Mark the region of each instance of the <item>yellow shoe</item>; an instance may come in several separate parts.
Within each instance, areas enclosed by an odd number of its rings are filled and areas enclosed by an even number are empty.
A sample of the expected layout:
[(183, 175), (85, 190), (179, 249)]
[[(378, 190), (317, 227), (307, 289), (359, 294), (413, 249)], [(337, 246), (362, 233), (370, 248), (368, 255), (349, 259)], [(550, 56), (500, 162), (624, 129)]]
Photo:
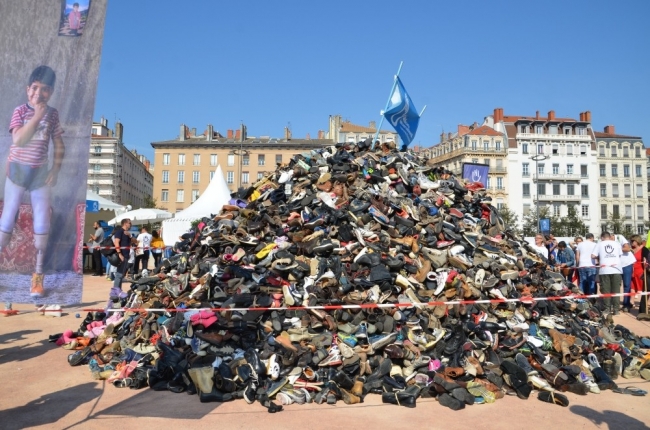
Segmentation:
[(32, 277), (32, 283), (30, 293), (31, 297), (38, 298), (44, 295), (43, 283), (44, 279), (44, 275), (40, 274), (34, 273)]
[(267, 245), (255, 255), (259, 260), (264, 259), (269, 253), (272, 250), (276, 247), (276, 243), (272, 243)]

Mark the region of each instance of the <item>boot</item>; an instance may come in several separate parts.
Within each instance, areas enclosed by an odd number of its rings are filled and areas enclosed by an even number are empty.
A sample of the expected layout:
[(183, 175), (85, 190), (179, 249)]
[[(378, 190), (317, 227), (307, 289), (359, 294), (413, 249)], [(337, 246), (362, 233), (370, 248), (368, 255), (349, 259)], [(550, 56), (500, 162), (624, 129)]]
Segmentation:
[(386, 392), (382, 393), (382, 403), (389, 403), (401, 406), (412, 408), (416, 407), (416, 397), (412, 393), (405, 391), (401, 391), (397, 392)]

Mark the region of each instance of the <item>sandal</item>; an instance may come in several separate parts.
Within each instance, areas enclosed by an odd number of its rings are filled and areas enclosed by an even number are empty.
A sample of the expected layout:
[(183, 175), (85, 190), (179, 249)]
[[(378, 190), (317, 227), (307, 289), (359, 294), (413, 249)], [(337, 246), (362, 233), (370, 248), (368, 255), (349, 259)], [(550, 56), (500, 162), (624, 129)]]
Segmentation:
[(640, 389), (636, 387), (628, 387), (624, 388), (618, 387), (612, 390), (615, 393), (631, 395), (636, 396), (645, 396), (647, 393), (647, 391)]
[(569, 406), (569, 401), (567, 397), (561, 394), (554, 392), (545, 391), (541, 391), (538, 395), (538, 399), (545, 402), (552, 403), (565, 407)]

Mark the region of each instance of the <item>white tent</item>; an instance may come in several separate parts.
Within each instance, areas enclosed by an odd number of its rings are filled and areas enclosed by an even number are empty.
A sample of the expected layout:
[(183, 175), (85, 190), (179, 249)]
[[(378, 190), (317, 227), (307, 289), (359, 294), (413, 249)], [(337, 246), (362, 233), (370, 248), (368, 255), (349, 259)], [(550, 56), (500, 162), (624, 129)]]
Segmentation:
[(93, 227), (94, 222), (102, 220), (105, 221), (114, 217), (120, 213), (126, 210), (125, 206), (118, 204), (91, 191), (87, 191), (87, 201), (98, 202), (97, 212), (86, 212), (84, 227), (84, 241), (95, 231)]
[(180, 236), (188, 231), (191, 227), (192, 221), (214, 214), (218, 213), (221, 209), (230, 199), (230, 191), (224, 177), (222, 170), (219, 164), (212, 179), (204, 192), (192, 205), (180, 212), (176, 213), (175, 217), (171, 219), (163, 221), (162, 226), (162, 236), (166, 246), (171, 246), (178, 241)]
[(112, 202), (112, 201), (101, 196), (87, 189), (87, 195), (86, 200), (91, 201), (97, 201), (99, 205), (99, 210), (110, 210), (114, 211), (118, 210), (123, 210), (124, 206), (117, 203)]

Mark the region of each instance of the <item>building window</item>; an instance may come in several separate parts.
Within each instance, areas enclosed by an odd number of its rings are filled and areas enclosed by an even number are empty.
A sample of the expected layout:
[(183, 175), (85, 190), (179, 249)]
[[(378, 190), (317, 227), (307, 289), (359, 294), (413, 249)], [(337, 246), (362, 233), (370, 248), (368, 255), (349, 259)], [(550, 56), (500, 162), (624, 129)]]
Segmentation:
[(581, 206), (582, 210), (582, 216), (585, 218), (589, 217), (589, 206), (587, 205), (583, 205)]
[(528, 147), (528, 143), (523, 143), (522, 146), (522, 153), (524, 154), (528, 154), (529, 152)]
[(529, 164), (527, 163), (522, 163), (522, 176), (527, 177), (530, 175), (529, 172)]
[(623, 155), (625, 158), (629, 158), (629, 149), (628, 147), (624, 147), (623, 150)]
[(635, 149), (635, 156), (636, 158), (640, 158), (641, 156), (641, 151), (640, 147), (637, 146)]
[(632, 217), (632, 206), (630, 205), (625, 205), (625, 218), (627, 219), (631, 219)]
[(179, 154), (178, 157), (178, 165), (181, 166), (185, 165), (185, 154)]
[(605, 177), (606, 175), (606, 166), (605, 164), (601, 164), (599, 165), (600, 171), (600, 175), (601, 177)]
[(193, 157), (193, 165), (197, 166), (200, 165), (200, 154), (194, 154)]
[(228, 171), (227, 174), (227, 183), (229, 184), (233, 184), (234, 182), (234, 172), (232, 171)]
[(544, 169), (545, 165), (543, 164), (538, 164), (538, 175), (543, 175), (544, 173)]
[(218, 159), (217, 154), (211, 154), (210, 157), (210, 166), (217, 166)]
[(242, 183), (244, 184), (248, 184), (249, 182), (249, 172), (242, 172)]
[(101, 146), (97, 145), (94, 149), (95, 149), (95, 153), (101, 153), (102, 151), (102, 150)]
[(599, 155), (600, 157), (604, 157), (605, 155), (605, 147), (603, 146), (599, 146)]
[(636, 197), (639, 198), (643, 197), (643, 185), (641, 184), (636, 184)]
[(644, 206), (642, 205), (637, 205), (637, 219), (642, 220), (644, 217)]
[(554, 204), (553, 207), (553, 216), (558, 217), (560, 216), (561, 208), (559, 204)]
[(552, 173), (555, 175), (559, 174), (559, 164), (553, 164), (552, 167)]
[(637, 224), (637, 234), (642, 235), (644, 234), (645, 230), (644, 231), (644, 226), (643, 224), (639, 224), (638, 226)]
[(558, 155), (559, 153), (559, 149), (558, 144), (553, 144), (552, 147), (552, 155)]
[(631, 185), (629, 184), (624, 184), (624, 197), (626, 198), (630, 198), (631, 196)]
[(635, 176), (638, 177), (642, 177), (642, 166), (640, 165), (636, 165), (635, 168)]
[(537, 125), (536, 128), (536, 134), (543, 134), (543, 126), (539, 125)]
[(258, 172), (257, 175), (257, 179), (258, 181), (262, 179), (264, 177), (264, 173), (262, 172)]
[(500, 151), (501, 149), (501, 143), (500, 141), (496, 141), (495, 143), (496, 151)]
[(590, 197), (589, 196), (589, 186), (587, 185), (581, 185), (581, 197), (586, 198)]
[(484, 160), (484, 164), (488, 166), (490, 166), (491, 162), (490, 164), (490, 160), (491, 159), (487, 158), (485, 159)]
[(568, 196), (572, 196), (575, 195), (575, 185), (573, 184), (567, 184), (567, 194)]
[(502, 188), (503, 190), (503, 178), (501, 177), (497, 177), (497, 189), (501, 190)]
[(523, 207), (523, 215), (525, 216), (530, 214), (531, 209), (531, 205), (529, 204), (524, 204)]
[(101, 165), (99, 164), (94, 164), (93, 168), (94, 172), (99, 172), (101, 169)]
[(243, 155), (242, 158), (242, 165), (247, 166), (250, 164), (250, 159), (249, 155)]
[(553, 191), (553, 195), (558, 196), (560, 195), (560, 185), (558, 184), (553, 184), (552, 187)]
[(566, 168), (567, 170), (567, 174), (572, 175), (574, 173), (573, 170), (573, 166), (574, 168), (573, 164), (567, 164)]
[(182, 184), (183, 182), (184, 184), (184, 171), (178, 171), (178, 178), (177, 176), (178, 181), (177, 182)]
[(258, 166), (264, 166), (265, 164), (265, 155), (263, 154), (258, 154)]
[(491, 177), (488, 176), (488, 177), (486, 181), (486, 188), (490, 188), (491, 181)]
[(620, 217), (620, 214), (619, 205), (613, 205), (613, 209), (612, 213), (614, 217)]
[(488, 143), (487, 141), (483, 143), (483, 147), (484, 151), (488, 151), (489, 147), (489, 141)]
[(169, 183), (169, 172), (168, 170), (164, 170), (163, 172), (162, 170), (162, 183), (165, 183), (163, 184)]
[(283, 160), (282, 159), (282, 154), (276, 154), (275, 159), (275, 163), (278, 164), (282, 164)]
[(530, 184), (528, 183), (524, 183), (522, 184), (523, 188), (523, 196), (528, 197), (530, 196)]
[(538, 191), (538, 195), (542, 196), (546, 195), (546, 184), (539, 184), (538, 182), (537, 187)]
[(630, 165), (626, 164), (624, 166), (624, 177), (630, 177)]
[(215, 173), (216, 172), (212, 171), (210, 173), (210, 182), (213, 178)]
[(544, 145), (542, 144), (538, 144), (537, 147), (537, 154), (543, 154), (544, 152)]
[(582, 165), (580, 166), (581, 172), (581, 177), (583, 178), (587, 178), (588, 176), (588, 166), (586, 165)]
[(607, 219), (608, 217), (607, 209), (607, 205), (605, 204), (601, 204), (601, 219)]
[(163, 189), (161, 192), (161, 201), (164, 202), (168, 202), (169, 197), (169, 193), (168, 189)]
[(600, 196), (602, 197), (606, 197), (606, 184), (600, 184)]
[(619, 176), (618, 175), (618, 168), (617, 164), (613, 164), (611, 167), (612, 176), (615, 177)]
[(234, 166), (234, 154), (229, 154), (227, 158), (227, 165), (230, 166)]
[(613, 157), (617, 157), (617, 150), (616, 146), (612, 146), (611, 149), (611, 156)]
[(163, 156), (163, 165), (169, 165), (170, 163), (170, 154), (168, 153), (164, 153)]
[(184, 190), (180, 189), (177, 190), (177, 195), (176, 202), (184, 202)]
[(566, 149), (567, 155), (573, 156), (573, 146), (572, 144), (568, 144), (566, 145)]
[(192, 180), (194, 184), (195, 184), (199, 183), (200, 179), (200, 171), (193, 171)]
[(615, 197), (619, 197), (619, 188), (618, 184), (612, 184), (612, 196)]
[(581, 145), (580, 148), (580, 155), (582, 156), (586, 156), (587, 154), (587, 147), (585, 145)]
[(191, 201), (192, 203), (196, 201), (198, 199), (199, 195), (199, 190), (193, 188), (191, 196)]
[(472, 150), (475, 150), (473, 151), (477, 150), (477, 142), (476, 140), (472, 140)]
[(496, 161), (496, 165), (497, 171), (502, 171), (503, 169), (503, 160), (501, 159), (497, 159)]

